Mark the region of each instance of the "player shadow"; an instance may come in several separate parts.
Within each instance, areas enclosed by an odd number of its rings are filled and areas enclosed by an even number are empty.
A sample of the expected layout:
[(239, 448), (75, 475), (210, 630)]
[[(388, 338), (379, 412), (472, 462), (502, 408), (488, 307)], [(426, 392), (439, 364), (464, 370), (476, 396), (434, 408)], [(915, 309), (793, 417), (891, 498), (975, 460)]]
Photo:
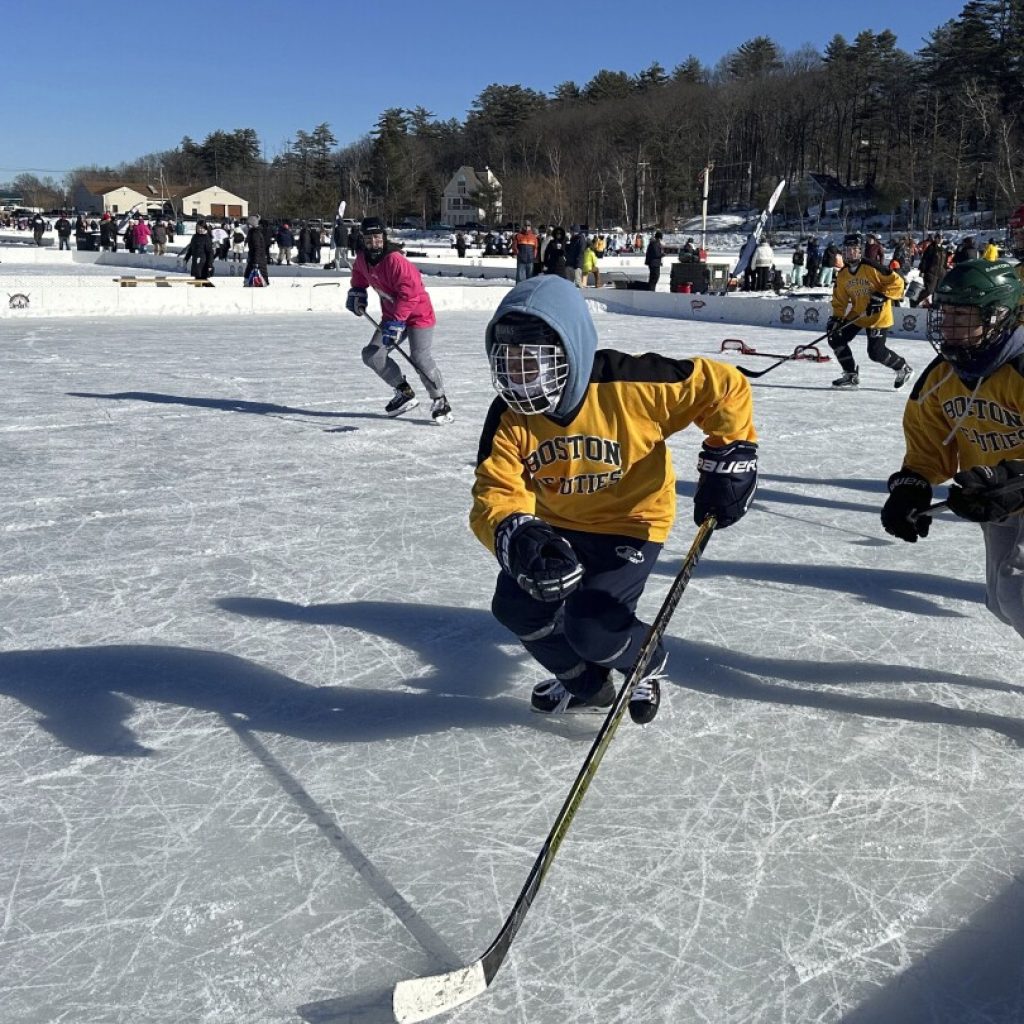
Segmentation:
[(515, 641), (484, 611), (375, 603), (305, 607), (286, 602), (232, 597), (219, 603), (229, 611), (254, 617), (351, 627), (359, 632), (385, 636), (418, 651), (428, 668), (419, 677), (348, 686), (312, 686), (238, 656), (205, 649), (152, 645), (120, 645), (0, 652), (0, 691), (39, 713), (38, 724), (67, 747), (85, 754), (129, 757), (150, 755), (127, 723), (136, 713), (136, 701), (155, 701), (228, 716), (251, 731), (284, 734), (313, 742), (348, 743), (415, 736), (457, 728), (495, 728), (512, 724), (541, 727), (529, 710), (529, 689), (521, 683), (523, 654), (507, 654), (498, 647)]
[[(769, 476), (759, 475), (757, 491), (752, 508), (756, 508), (758, 504), (766, 502), (860, 512), (869, 512), (876, 516), (880, 513), (882, 501), (875, 504), (867, 504), (839, 499), (823, 498), (808, 494), (798, 494), (781, 489), (763, 486), (763, 480), (774, 479)], [(677, 496), (686, 503), (691, 503), (695, 492), (695, 480), (677, 480), (676, 487)], [(820, 485), (826, 481), (818, 480), (810, 482)], [(884, 482), (881, 491), (884, 492)]]
[[(929, 598), (943, 598), (973, 604), (985, 604), (985, 585), (935, 574), (861, 567), (836, 564), (798, 563), (760, 563), (716, 559), (708, 557), (701, 562), (700, 573), (702, 577), (731, 577), (761, 584), (770, 583), (811, 588), (834, 593), (844, 591), (861, 603), (893, 610), (937, 617), (965, 617), (965, 613), (946, 607)], [(673, 577), (677, 568), (663, 556), (655, 572)]]
[(955, 932), (839, 1020), (837, 1024), (953, 1024), (974, 1021), (990, 1024), (1020, 1024), (1024, 1019), (1024, 960), (1019, 953), (1024, 943), (1024, 885), (1018, 876), (1000, 893), (976, 912)]
[(868, 480), (853, 478), (838, 478), (830, 476), (826, 479), (819, 477), (810, 477), (758, 472), (759, 494), (764, 481), (770, 481), (780, 484), (801, 484), (821, 487), (824, 483), (831, 487), (838, 487), (858, 491), (862, 491), (881, 496), (882, 500), (888, 496), (887, 484), (885, 479), (878, 479)]
[[(682, 688), (727, 699), (772, 703), (876, 718), (989, 730), (1004, 736), (1019, 746), (1024, 746), (1024, 718), (946, 706), (917, 698), (873, 697), (836, 692), (836, 688), (854, 685), (946, 684), (973, 690), (988, 690), (1024, 696), (1024, 687), (998, 680), (940, 670), (881, 663), (770, 658), (727, 650), (718, 645), (667, 637), (670, 681)], [(810, 689), (790, 684), (808, 683), (830, 689)]]
[(308, 1024), (351, 1024), (355, 1022), (362, 1024), (396, 1024), (392, 1006), (392, 986), (372, 988), (346, 997), (332, 998), (304, 1004), (295, 1008), (296, 1014)]
[[(160, 404), (172, 404), (199, 408), (268, 416), (279, 418), (316, 418), (382, 420), (395, 419), (382, 412), (338, 412), (289, 407), (271, 403), (231, 399), (206, 398), (139, 391), (108, 393), (67, 392), (67, 396), (74, 397), (130, 401), (142, 401)], [(325, 427), (325, 432), (351, 432), (359, 428), (350, 426)], [(409, 419), (405, 420), (420, 426), (435, 426), (431, 420)]]

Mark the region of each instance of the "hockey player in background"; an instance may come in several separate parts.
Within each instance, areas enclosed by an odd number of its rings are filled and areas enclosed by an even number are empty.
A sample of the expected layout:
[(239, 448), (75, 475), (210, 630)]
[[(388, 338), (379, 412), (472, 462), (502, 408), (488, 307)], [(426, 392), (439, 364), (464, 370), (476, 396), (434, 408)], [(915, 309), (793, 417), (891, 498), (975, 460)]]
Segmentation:
[(388, 242), (384, 223), (380, 218), (370, 217), (363, 220), (361, 226), (362, 244), (352, 265), (351, 283), (346, 302), (347, 309), (359, 317), (365, 314), (369, 287), (373, 287), (380, 298), (382, 321), (361, 353), (364, 363), (394, 389), (394, 395), (384, 408), (388, 416), (397, 416), (417, 406), (418, 401), (402, 370), (389, 353), (408, 336), (410, 343), (409, 357), (432, 401), (431, 415), (436, 423), (451, 422), (451, 408), (445, 394), (442, 376), (432, 357), (432, 339), (436, 320), (432, 304), (418, 270), (401, 252), (399, 247)]
[(901, 388), (912, 374), (912, 369), (903, 357), (889, 349), (886, 344), (888, 329), (893, 325), (892, 300), (903, 298), (905, 281), (897, 273), (862, 257), (862, 239), (858, 233), (845, 235), (843, 243), (843, 266), (836, 275), (831, 301), (832, 313), (826, 326), (828, 344), (834, 351), (844, 373), (831, 383), (833, 387), (847, 389), (859, 387), (859, 369), (850, 348), (850, 341), (863, 328), (867, 336), (867, 352), (869, 358), (896, 371), (894, 387)]
[(1002, 494), (995, 493), (1009, 484), (1024, 483), (1024, 337), (1018, 310), (1024, 289), (1011, 264), (978, 259), (952, 267), (940, 283), (928, 313), (928, 337), (939, 354), (915, 383), (903, 416), (906, 450), (902, 468), (888, 479), (889, 497), (880, 513), (885, 531), (911, 544), (928, 535), (931, 518), (923, 513), (932, 501), (932, 486), (952, 478), (948, 499), (949, 508), (963, 518), (980, 523), (985, 543), (986, 577), (986, 605), (997, 618), (1024, 634), (1024, 488)]
[[(694, 422), (706, 434), (694, 503), (695, 522), (714, 514), (721, 529), (742, 518), (755, 492), (757, 456), (750, 387), (737, 369), (705, 358), (676, 360), (657, 354), (634, 356), (611, 350), (596, 350), (597, 333), (580, 292), (561, 277), (547, 275), (520, 283), (502, 300), (486, 330), (485, 345), (497, 398), (490, 407), (480, 441), (470, 523), (477, 538), (496, 555), (500, 567), (491, 612), (555, 678), (534, 686), (531, 704), (539, 712), (611, 705), (617, 692), (610, 670), (630, 671), (648, 629), (634, 612), (675, 517), (675, 478), (665, 439)], [(635, 687), (628, 709), (634, 721), (646, 725), (658, 712), (667, 654), (659, 644), (647, 675)]]

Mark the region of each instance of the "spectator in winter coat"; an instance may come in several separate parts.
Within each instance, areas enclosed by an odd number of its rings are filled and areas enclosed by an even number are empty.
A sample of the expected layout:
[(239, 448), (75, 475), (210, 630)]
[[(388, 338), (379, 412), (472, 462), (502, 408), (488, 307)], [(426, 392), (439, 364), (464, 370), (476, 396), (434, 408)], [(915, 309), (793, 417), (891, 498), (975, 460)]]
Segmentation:
[(539, 240), (532, 228), (531, 222), (527, 220), (520, 231), (515, 234), (512, 241), (512, 252), (516, 257), (516, 279), (517, 283), (533, 276), (534, 268), (539, 246)]
[(568, 245), (564, 228), (557, 226), (552, 229), (551, 236), (544, 247), (543, 266), (543, 273), (572, 279), (572, 271), (568, 268), (567, 255)]
[(979, 258), (979, 252), (975, 240), (973, 236), (967, 236), (961, 240), (954, 253), (952, 261), (954, 265)]
[(191, 277), (196, 280), (207, 281), (212, 274), (214, 258), (213, 246), (206, 222), (201, 220), (196, 223), (196, 230), (188, 245), (182, 252), (179, 257), (183, 262), (190, 262), (190, 269)]
[(344, 264), (343, 256), (347, 254), (349, 239), (349, 229), (339, 216), (336, 220), (332, 235), (332, 241), (335, 251), (334, 265), (335, 269), (340, 269)]
[(275, 237), (279, 250), (277, 264), (281, 265), (283, 261), (291, 266), (291, 251), (294, 244), (294, 237), (288, 222), (284, 222), (279, 229)]
[(105, 250), (116, 251), (117, 241), (117, 233), (116, 226), (109, 213), (104, 213), (101, 218), (99, 233), (100, 249)]
[(584, 247), (580, 262), (579, 270), (580, 274), (578, 283), (580, 287), (588, 287), (591, 274), (594, 278), (594, 288), (600, 288), (600, 273), (593, 238)]
[(805, 271), (805, 252), (799, 242), (793, 251), (792, 260), (791, 283), (792, 287), (802, 287)]
[(464, 232), (458, 231), (455, 237), (455, 246), (458, 259), (465, 259), (467, 249), (466, 238)]
[(946, 270), (946, 253), (944, 248), (940, 243), (940, 236), (935, 235), (926, 240), (922, 247), (919, 268), (924, 281), (924, 286), (917, 302), (922, 305), (926, 304), (934, 292)]
[(166, 223), (162, 218), (158, 218), (152, 230), (152, 239), (155, 255), (162, 255), (166, 253), (167, 233), (167, 228)]
[(661, 231), (656, 231), (648, 244), (645, 255), (645, 263), (648, 268), (648, 290), (652, 292), (656, 290), (660, 275), (664, 254), (662, 239), (663, 235)]
[(137, 251), (141, 254), (145, 254), (152, 235), (151, 228), (146, 220), (141, 219), (136, 223), (134, 237)]
[(806, 274), (804, 280), (804, 284), (809, 287), (817, 287), (822, 261), (822, 254), (816, 237), (812, 236), (807, 239), (806, 252)]
[(766, 237), (758, 244), (752, 259), (752, 265), (755, 275), (754, 289), (760, 291), (770, 290), (771, 285), (771, 274), (774, 262), (774, 252)]
[(822, 259), (819, 277), (819, 283), (821, 287), (832, 287), (835, 275), (839, 266), (840, 255), (839, 248), (830, 240), (822, 254)]
[(31, 225), (34, 241), (37, 246), (42, 246), (43, 242), (43, 235), (45, 230), (46, 224), (45, 220), (40, 213), (36, 213), (31, 220)]
[(248, 232), (246, 243), (249, 251), (244, 274), (245, 286), (252, 286), (254, 271), (258, 271), (262, 277), (264, 286), (269, 284), (268, 255), (264, 233), (260, 229), (258, 216), (252, 215), (248, 218)]
[(873, 233), (869, 233), (867, 237), (867, 242), (864, 248), (864, 259), (882, 266), (885, 262), (884, 251), (880, 241), (877, 235)]
[(999, 260), (999, 249), (995, 239), (994, 238), (990, 238), (982, 253), (982, 258), (988, 261), (993, 262)]
[(579, 268), (587, 242), (585, 229), (581, 226), (575, 232), (569, 242), (566, 252), (567, 269), (572, 271), (572, 279), (578, 286), (580, 281)]
[(297, 262), (301, 265), (308, 263), (311, 259), (311, 239), (309, 226), (304, 222), (300, 222), (298, 237), (298, 255)]
[(68, 218), (62, 213), (56, 222), (55, 225), (59, 241), (59, 250), (67, 249), (70, 252), (70, 237), (72, 230), (72, 225)]
[(90, 248), (91, 244), (88, 225), (86, 220), (83, 214), (79, 214), (76, 219), (75, 226), (76, 248), (79, 250), (86, 250)]
[[(246, 245), (246, 232), (243, 228), (240, 222), (237, 221), (232, 224), (230, 235), (231, 247), (231, 256), (233, 262), (242, 262), (245, 255)], [(255, 226), (258, 231), (258, 217)]]

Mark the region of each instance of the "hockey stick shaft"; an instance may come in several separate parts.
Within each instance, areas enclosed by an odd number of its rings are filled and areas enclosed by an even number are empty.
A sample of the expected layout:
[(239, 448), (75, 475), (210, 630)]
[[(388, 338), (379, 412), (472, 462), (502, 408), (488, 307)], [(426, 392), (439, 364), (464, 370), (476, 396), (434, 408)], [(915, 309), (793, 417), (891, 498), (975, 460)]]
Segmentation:
[[(399, 345), (391, 346), (391, 351), (397, 351), (420, 376), (424, 376), (417, 363)], [(347, 256), (342, 250), (340, 246), (336, 246), (336, 257), (340, 257), (351, 273), (353, 269), (352, 265)], [(381, 324), (364, 311), (363, 316), (374, 326), (376, 331), (381, 332)], [(342, 200), (339, 205), (337, 214), (339, 219), (343, 219), (346, 207), (346, 201)]]
[(623, 683), (599, 731), (535, 861), (524, 886), (496, 938), (482, 956), (470, 965), (443, 974), (398, 982), (393, 993), (393, 1010), (398, 1024), (413, 1024), (450, 1010), (484, 992), (497, 974), (548, 872), (607, 749), (628, 707), (630, 696), (647, 669), (695, 568), (716, 526), (716, 519), (710, 515), (701, 524), (681, 567), (648, 631), (633, 666)]

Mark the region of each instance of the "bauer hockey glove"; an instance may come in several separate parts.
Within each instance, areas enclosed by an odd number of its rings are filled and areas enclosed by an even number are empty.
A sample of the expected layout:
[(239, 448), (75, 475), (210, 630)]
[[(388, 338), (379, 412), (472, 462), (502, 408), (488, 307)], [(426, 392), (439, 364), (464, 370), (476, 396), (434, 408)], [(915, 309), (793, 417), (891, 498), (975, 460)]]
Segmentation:
[(360, 317), (365, 314), (367, 306), (367, 290), (360, 288), (350, 288), (346, 300), (346, 308), (355, 315)]
[(886, 296), (875, 293), (872, 293), (867, 304), (866, 313), (869, 316), (876, 316), (882, 313), (886, 300)]
[(393, 320), (383, 322), (381, 326), (382, 344), (388, 349), (393, 348), (399, 345), (406, 329), (406, 325), (404, 321), (398, 321)]
[(562, 601), (578, 586), (584, 574), (584, 570), (570, 544), (544, 521), (531, 515), (517, 513), (506, 517), (498, 525), (495, 535), (495, 550), (500, 565), (535, 600), (546, 602)]
[[(1003, 460), (994, 466), (977, 466), (956, 474), (950, 487), (947, 501), (950, 508), (956, 515), (974, 522), (999, 521), (1024, 509), (1024, 460)], [(1005, 493), (996, 493), (1008, 488)]]
[(737, 441), (722, 447), (713, 447), (704, 442), (698, 460), (699, 477), (694, 498), (694, 520), (699, 526), (708, 515), (715, 515), (718, 529), (728, 527), (740, 519), (746, 512), (755, 493), (757, 480), (757, 445), (750, 442)]
[(911, 544), (928, 535), (932, 517), (922, 514), (930, 505), (932, 497), (932, 485), (921, 475), (911, 470), (902, 469), (888, 478), (889, 497), (881, 509), (881, 522), (886, 532)]

